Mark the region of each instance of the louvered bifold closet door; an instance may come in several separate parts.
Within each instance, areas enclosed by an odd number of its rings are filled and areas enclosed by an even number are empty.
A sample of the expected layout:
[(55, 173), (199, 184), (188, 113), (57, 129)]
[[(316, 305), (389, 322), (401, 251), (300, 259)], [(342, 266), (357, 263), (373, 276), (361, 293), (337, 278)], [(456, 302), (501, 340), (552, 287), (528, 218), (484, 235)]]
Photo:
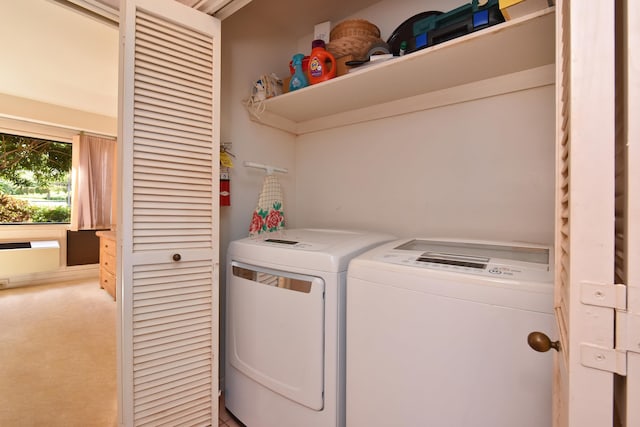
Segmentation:
[(135, 0), (127, 2), (121, 24), (124, 46), (121, 62), (122, 96), (121, 100), (122, 181), (121, 222), (118, 226), (121, 242), (120, 259), (123, 283), (120, 301), (123, 319), (121, 327), (121, 377), (123, 388), (120, 404), (121, 419), (124, 425), (147, 426), (204, 426), (217, 424), (218, 354), (218, 258), (219, 96), (219, 22), (213, 18), (169, 0)]
[[(564, 1), (557, 4), (556, 12), (559, 23), (556, 28), (557, 40), (556, 45), (557, 49), (556, 107), (557, 127), (556, 145), (557, 149), (556, 162), (556, 230), (555, 253), (556, 257), (555, 300), (556, 315), (560, 336), (566, 341), (568, 325), (569, 299), (570, 295), (569, 282), (569, 203), (569, 174), (570, 126), (569, 91), (570, 63), (569, 2)], [(562, 352), (564, 366), (568, 365), (569, 348)]]
[(556, 91), (557, 196), (556, 201), (556, 285), (555, 304), (561, 350), (555, 359), (554, 404), (554, 427), (610, 426), (613, 410), (613, 374), (587, 365), (597, 363), (598, 348), (614, 348), (614, 321), (612, 309), (584, 302), (582, 298), (589, 295), (594, 286), (613, 286), (614, 256), (615, 120), (615, 49), (614, 2), (585, 2), (578, 0), (557, 0), (556, 5), (557, 24)]
[(620, 156), (619, 179), (620, 185), (617, 194), (617, 217), (619, 226), (617, 226), (620, 267), (617, 271), (621, 283), (627, 283), (627, 322), (635, 326), (629, 327), (627, 341), (627, 374), (625, 378), (618, 378), (618, 382), (624, 383), (622, 398), (626, 400), (625, 409), (626, 426), (640, 426), (640, 350), (640, 167), (640, 91), (640, 2), (633, 0), (625, 0), (622, 19), (624, 39), (622, 60), (624, 73), (624, 85), (619, 92), (619, 103), (624, 105), (621, 122), (624, 123), (622, 134), (617, 140)]

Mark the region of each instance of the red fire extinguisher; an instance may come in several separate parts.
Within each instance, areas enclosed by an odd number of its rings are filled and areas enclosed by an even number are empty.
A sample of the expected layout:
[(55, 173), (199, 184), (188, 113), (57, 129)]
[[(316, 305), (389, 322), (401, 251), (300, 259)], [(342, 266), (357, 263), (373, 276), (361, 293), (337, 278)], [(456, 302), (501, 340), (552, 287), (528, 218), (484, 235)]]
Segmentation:
[(229, 150), (232, 143), (222, 143), (220, 150), (220, 206), (230, 206), (230, 170), (233, 166), (232, 158), (233, 156)]

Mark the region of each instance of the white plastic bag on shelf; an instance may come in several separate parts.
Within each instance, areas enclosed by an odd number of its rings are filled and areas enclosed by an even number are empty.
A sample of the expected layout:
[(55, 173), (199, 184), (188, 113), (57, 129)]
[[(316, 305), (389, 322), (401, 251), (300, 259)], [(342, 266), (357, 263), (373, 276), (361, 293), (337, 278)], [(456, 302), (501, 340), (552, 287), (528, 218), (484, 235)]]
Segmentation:
[(267, 75), (261, 75), (257, 81), (253, 85), (251, 89), (251, 95), (245, 102), (255, 116), (260, 114), (264, 111), (264, 107), (262, 103), (264, 100), (283, 94), (283, 81), (274, 73)]

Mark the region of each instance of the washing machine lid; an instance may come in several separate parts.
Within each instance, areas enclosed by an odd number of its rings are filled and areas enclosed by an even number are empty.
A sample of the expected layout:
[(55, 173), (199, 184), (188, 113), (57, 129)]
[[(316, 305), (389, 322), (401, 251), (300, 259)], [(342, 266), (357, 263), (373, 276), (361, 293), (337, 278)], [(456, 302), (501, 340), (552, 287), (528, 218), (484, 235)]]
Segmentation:
[(375, 289), (389, 287), (402, 292), (406, 291), (505, 307), (543, 313), (553, 314), (553, 247), (529, 244), (451, 239), (426, 239), (399, 240), (381, 245), (353, 259), (350, 263), (347, 280), (347, 299), (355, 283), (362, 283)]
[(395, 264), (454, 273), (460, 273), (487, 277), (509, 279), (527, 282), (535, 282), (552, 283), (553, 279), (552, 262), (553, 252), (551, 247), (539, 245), (488, 241), (477, 241), (453, 239), (431, 239), (418, 238), (408, 240), (396, 241), (380, 248), (371, 258), (387, 263)]
[(339, 272), (346, 271), (350, 260), (354, 257), (380, 244), (396, 238), (388, 234), (350, 230), (319, 229), (286, 229), (234, 241), (230, 243), (228, 254), (230, 260), (239, 259), (254, 262), (266, 263), (284, 268), (289, 267), (326, 272)]

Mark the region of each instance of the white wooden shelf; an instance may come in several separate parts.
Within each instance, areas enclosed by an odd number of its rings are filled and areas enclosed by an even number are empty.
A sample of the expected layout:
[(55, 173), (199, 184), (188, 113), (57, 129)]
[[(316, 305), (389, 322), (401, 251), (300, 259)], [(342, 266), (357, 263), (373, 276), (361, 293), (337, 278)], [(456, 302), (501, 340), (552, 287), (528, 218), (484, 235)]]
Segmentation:
[[(524, 17), (506, 22), (402, 57), (398, 57), (334, 79), (266, 100), (258, 109), (248, 108), (253, 120), (277, 128), (296, 134), (301, 134), (399, 114), (453, 102), (487, 96), (485, 91), (470, 87), (480, 82), (490, 82), (508, 75), (519, 75), (536, 69), (545, 71), (525, 78), (534, 81), (531, 85), (553, 83), (553, 73), (550, 66), (555, 60), (555, 9), (552, 7)], [(443, 99), (452, 94), (453, 101)]]

